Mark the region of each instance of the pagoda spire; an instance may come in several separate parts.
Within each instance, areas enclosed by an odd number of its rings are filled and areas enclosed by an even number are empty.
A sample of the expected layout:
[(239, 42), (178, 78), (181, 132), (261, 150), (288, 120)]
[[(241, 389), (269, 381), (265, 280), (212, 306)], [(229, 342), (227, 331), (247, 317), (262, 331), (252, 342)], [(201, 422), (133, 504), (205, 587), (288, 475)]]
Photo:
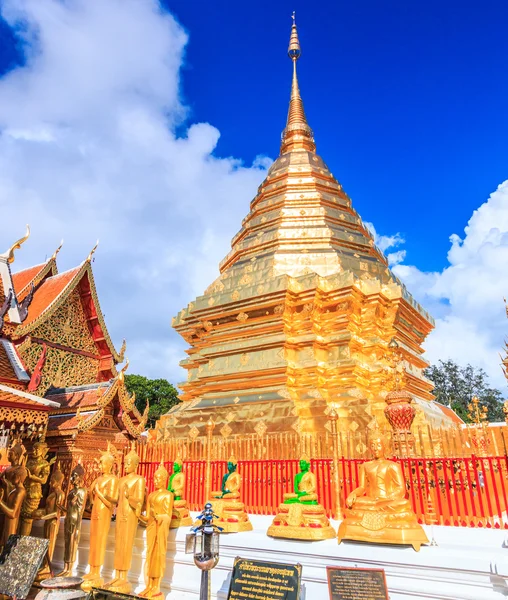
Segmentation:
[(282, 140), (280, 153), (283, 154), (297, 149), (301, 149), (313, 152), (315, 151), (315, 145), (312, 131), (307, 122), (298, 83), (296, 64), (301, 55), (301, 51), (295, 19), (295, 13), (294, 11), (292, 17), (293, 21), (288, 50), (288, 55), (292, 61), (293, 65), (293, 72), (290, 101), (286, 126), (282, 134)]

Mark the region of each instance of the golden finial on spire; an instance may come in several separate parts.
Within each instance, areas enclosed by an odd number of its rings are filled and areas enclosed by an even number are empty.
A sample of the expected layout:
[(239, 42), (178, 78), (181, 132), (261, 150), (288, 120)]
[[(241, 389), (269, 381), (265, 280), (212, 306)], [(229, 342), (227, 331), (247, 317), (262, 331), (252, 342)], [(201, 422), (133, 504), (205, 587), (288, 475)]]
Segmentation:
[(306, 118), (298, 84), (296, 64), (301, 55), (301, 49), (295, 19), (295, 11), (292, 15), (293, 21), (288, 49), (288, 55), (293, 63), (293, 74), (290, 101), (286, 127), (282, 134), (281, 155), (296, 149), (301, 149), (314, 152), (315, 148), (313, 133), (308, 124)]
[(99, 244), (99, 240), (98, 239), (95, 245), (92, 249), (87, 258), (86, 261), (91, 262), (93, 256), (97, 249)]
[(64, 240), (62, 239), (60, 244), (53, 254), (51, 258), (53, 260), (55, 260), (58, 254), (63, 246), (64, 242)]
[(12, 264), (14, 262), (15, 258), (14, 254), (15, 250), (20, 249), (21, 245), (27, 240), (30, 235), (30, 228), (28, 224), (26, 226), (26, 231), (25, 235), (16, 241), (3, 256), (7, 258), (9, 264)]

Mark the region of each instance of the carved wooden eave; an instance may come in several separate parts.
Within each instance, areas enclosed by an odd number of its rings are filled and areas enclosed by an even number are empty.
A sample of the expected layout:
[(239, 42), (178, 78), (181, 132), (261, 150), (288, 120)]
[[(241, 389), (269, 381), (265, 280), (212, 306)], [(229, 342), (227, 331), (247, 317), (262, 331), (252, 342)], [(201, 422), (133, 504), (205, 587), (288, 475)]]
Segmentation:
[[(135, 395), (130, 395), (125, 386), (123, 372), (121, 372), (110, 384), (102, 394), (103, 386), (97, 388), (97, 400), (95, 404), (86, 407), (86, 416), (82, 416), (82, 411), (79, 406), (76, 413), (77, 419), (77, 429), (79, 433), (90, 431), (101, 423), (102, 419), (106, 416), (106, 407), (112, 403), (118, 398), (118, 405), (114, 413), (114, 419), (117, 423), (118, 429), (125, 429), (130, 437), (136, 439), (142, 434), (145, 429), (148, 417), (149, 406), (147, 406), (142, 416), (135, 405)], [(65, 412), (65, 409), (56, 412)]]

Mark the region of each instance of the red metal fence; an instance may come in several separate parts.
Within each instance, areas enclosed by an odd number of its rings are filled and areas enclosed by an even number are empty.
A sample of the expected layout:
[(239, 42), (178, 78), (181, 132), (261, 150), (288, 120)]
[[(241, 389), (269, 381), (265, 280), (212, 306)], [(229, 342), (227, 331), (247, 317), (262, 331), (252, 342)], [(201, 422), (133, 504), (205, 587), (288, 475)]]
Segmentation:
[[(401, 465), (406, 481), (408, 498), (420, 522), (428, 520), (430, 513), (435, 512), (438, 523), (452, 526), (508, 528), (508, 458), (504, 456), (485, 457), (433, 458), (407, 458), (397, 459)], [(253, 514), (274, 515), (285, 493), (293, 491), (293, 481), (298, 469), (298, 460), (251, 460), (238, 462), (238, 470), (243, 479), (241, 494), (248, 513)], [(336, 502), (332, 459), (311, 460), (311, 469), (317, 476), (319, 498), (329, 517), (337, 517), (337, 510), (343, 514), (346, 496), (358, 485), (360, 464), (365, 460), (340, 458), (338, 462), (338, 470), (340, 490), (340, 503)], [(188, 461), (183, 463), (183, 470), (186, 475), (186, 497), (190, 510), (200, 510), (205, 502), (205, 483), (206, 461)], [(224, 461), (211, 461), (211, 490), (219, 490), (228, 464)], [(146, 478), (149, 492), (153, 489), (153, 475), (159, 463), (155, 462), (141, 462), (139, 472)], [(172, 462), (164, 464), (170, 472)]]

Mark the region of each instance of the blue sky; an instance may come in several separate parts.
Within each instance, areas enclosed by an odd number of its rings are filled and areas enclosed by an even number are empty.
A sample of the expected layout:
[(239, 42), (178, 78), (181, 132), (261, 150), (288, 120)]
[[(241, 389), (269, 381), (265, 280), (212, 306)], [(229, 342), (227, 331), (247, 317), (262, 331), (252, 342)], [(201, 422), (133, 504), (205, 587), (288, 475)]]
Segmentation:
[(65, 238), (60, 268), (69, 268), (84, 258), (98, 237), (102, 241), (93, 266), (107, 322), (117, 344), (126, 336), (134, 371), (178, 381), (182, 375), (178, 367), (185, 346), (169, 326), (169, 319), (211, 283), (269, 163), (277, 154), (288, 105), (291, 66), (286, 54), (292, 10), (296, 10), (302, 50), (298, 76), (308, 118), (315, 134), (317, 150), (346, 189), (364, 220), (373, 223), (384, 248), (402, 251), (393, 268), (417, 298), (437, 317), (437, 328), (427, 344), (430, 361), (448, 357), (485, 367), (502, 387), (498, 356), (507, 328), (501, 297), (508, 294), (505, 269), (508, 259), (508, 185), (495, 190), (508, 178), (508, 81), (508, 3), (499, 1), (419, 3), (369, 1), (350, 3), (183, 1), (163, 2), (163, 9), (153, 0), (0, 0), (0, 209), (13, 229), (1, 232), (1, 243), (7, 247), (29, 221), (34, 232), (17, 259), (18, 268), (41, 261)]
[(477, 2), (456, 0), (420, 2), (364, 0), (357, 2), (259, 2), (255, 4), (225, 1), (214, 3), (178, 1), (167, 3), (191, 34), (183, 76), (183, 91), (195, 119), (211, 121), (222, 133), (217, 152), (250, 160), (259, 152), (275, 157), (287, 109), (290, 67), (286, 54), (290, 12), (295, 8), (303, 52), (299, 67), (299, 77), (308, 119), (315, 133), (318, 149), (352, 198), (359, 213), (381, 232), (400, 231), (406, 240), (407, 258), (426, 270), (444, 268), (451, 232), (461, 232), (477, 205), (506, 177), (508, 161), (508, 35), (508, 3), (500, 1)]

